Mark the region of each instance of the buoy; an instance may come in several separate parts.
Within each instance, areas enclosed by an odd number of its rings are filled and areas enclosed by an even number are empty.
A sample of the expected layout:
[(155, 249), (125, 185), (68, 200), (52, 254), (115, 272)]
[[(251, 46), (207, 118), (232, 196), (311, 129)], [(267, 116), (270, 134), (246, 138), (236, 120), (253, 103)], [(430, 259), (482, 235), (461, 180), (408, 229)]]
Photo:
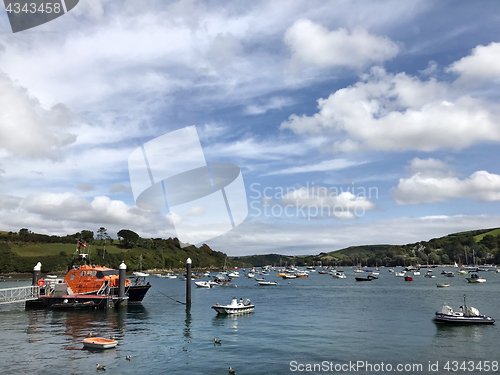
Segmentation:
[(39, 287), (43, 287), (45, 283), (43, 279), (39, 279), (37, 282), (37, 283)]

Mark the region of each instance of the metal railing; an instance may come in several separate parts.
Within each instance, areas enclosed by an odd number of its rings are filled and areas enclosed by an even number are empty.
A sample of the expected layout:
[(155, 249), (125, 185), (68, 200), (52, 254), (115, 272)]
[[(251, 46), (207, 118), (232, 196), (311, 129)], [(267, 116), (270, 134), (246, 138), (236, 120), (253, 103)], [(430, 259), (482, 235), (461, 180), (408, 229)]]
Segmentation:
[(10, 288), (4, 289), (0, 289), (0, 304), (25, 301), (34, 300), (39, 298), (40, 288), (39, 286), (26, 286), (22, 287)]

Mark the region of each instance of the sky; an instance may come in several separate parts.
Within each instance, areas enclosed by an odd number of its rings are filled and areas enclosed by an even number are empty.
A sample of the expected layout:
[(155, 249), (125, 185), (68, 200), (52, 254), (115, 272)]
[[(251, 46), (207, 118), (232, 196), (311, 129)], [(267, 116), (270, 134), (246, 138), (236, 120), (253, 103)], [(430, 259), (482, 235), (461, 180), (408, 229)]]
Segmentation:
[[(146, 210), (136, 205), (127, 163), (132, 152), (155, 138), (194, 125), (207, 163), (230, 163), (239, 166), (246, 193), (248, 214), (239, 226), (201, 242), (233, 256), (274, 253), (289, 255), (318, 254), (356, 245), (412, 243), (466, 230), (500, 227), (500, 186), (500, 2), (399, 0), (374, 1), (139, 1), (81, 0), (72, 11), (48, 23), (13, 34), (3, 5), (0, 11), (0, 230), (18, 232), (22, 227), (38, 233), (63, 235), (105, 227), (113, 238), (120, 229), (131, 229), (144, 238), (177, 237), (176, 224), (181, 218), (172, 210)], [(197, 232), (194, 217), (206, 214), (202, 209), (182, 217), (186, 226)]]

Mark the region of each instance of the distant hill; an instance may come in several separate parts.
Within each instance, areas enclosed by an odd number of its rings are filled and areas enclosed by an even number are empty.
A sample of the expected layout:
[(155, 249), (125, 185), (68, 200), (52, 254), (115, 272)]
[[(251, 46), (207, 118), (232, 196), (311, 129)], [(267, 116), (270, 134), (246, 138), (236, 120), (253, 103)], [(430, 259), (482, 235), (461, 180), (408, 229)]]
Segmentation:
[(159, 238), (151, 239), (136, 237), (129, 239), (114, 240), (109, 238), (104, 240), (96, 240), (92, 231), (85, 231), (65, 236), (52, 236), (34, 233), (25, 228), (17, 232), (0, 232), (0, 273), (24, 273), (31, 272), (38, 261), (42, 262), (42, 272), (52, 273), (65, 271), (73, 258), (79, 239), (86, 243), (91, 263), (116, 268), (124, 261), (129, 271), (154, 269), (163, 270), (185, 269), (187, 258), (191, 258), (193, 270), (202, 269), (221, 269), (225, 266), (228, 268), (237, 266), (244, 267), (249, 265), (228, 258), (225, 253), (213, 250), (207, 244), (197, 247), (192, 245), (181, 249), (179, 240), (175, 238), (163, 239)]
[(298, 266), (313, 265), (332, 265), (341, 266), (366, 265), (371, 267), (378, 266), (402, 266), (422, 264), (472, 264), (474, 260), (478, 264), (492, 263), (500, 264), (500, 228), (491, 228), (450, 234), (446, 236), (404, 245), (376, 245), (354, 246), (343, 249), (317, 255), (299, 256), (291, 256), (272, 254), (236, 257), (232, 258), (242, 262), (250, 263), (255, 266), (272, 265), (289, 265), (294, 264)]

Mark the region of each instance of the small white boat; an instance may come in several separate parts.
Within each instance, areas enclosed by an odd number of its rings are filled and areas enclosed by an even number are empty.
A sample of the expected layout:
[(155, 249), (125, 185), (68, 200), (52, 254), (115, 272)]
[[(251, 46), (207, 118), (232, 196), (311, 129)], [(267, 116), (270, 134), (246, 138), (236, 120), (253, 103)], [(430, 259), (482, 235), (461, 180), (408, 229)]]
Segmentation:
[(211, 307), (219, 314), (225, 314), (230, 315), (234, 314), (249, 313), (254, 311), (254, 306), (248, 298), (244, 302), (242, 298), (238, 303), (237, 298), (233, 298), (229, 305), (221, 305), (218, 303)]
[(206, 271), (203, 275), (203, 276), (208, 277), (210, 276), (210, 272), (208, 271)]
[(346, 276), (342, 271), (338, 271), (332, 274), (333, 279), (334, 278), (345, 279), (346, 277)]
[(173, 274), (168, 273), (163, 276), (166, 278), (173, 279), (177, 278), (177, 275), (173, 275)]
[(249, 278), (255, 278), (255, 273), (251, 271), (249, 272), (248, 272), (246, 276)]
[(486, 282), (486, 279), (479, 277), (480, 276), (476, 273), (471, 273), (469, 277), (466, 278), (466, 280), (470, 283), (482, 283)]
[(212, 284), (216, 284), (216, 283), (208, 281), (195, 281), (195, 285), (198, 287), (203, 288), (210, 288), (214, 285)]
[(266, 286), (277, 285), (278, 285), (278, 282), (276, 281), (272, 282), (274, 281), (258, 281), (258, 285)]
[(134, 274), (132, 275), (139, 277), (146, 277), (150, 275), (148, 274), (143, 272), (139, 272), (137, 271), (132, 273)]
[(432, 271), (427, 271), (424, 276), (425, 277), (431, 278), (435, 278), (435, 275), (432, 274)]
[(414, 270), (413, 273), (414, 276), (420, 276), (421, 275), (420, 270)]
[(407, 274), (406, 273), (405, 271), (399, 271), (401, 272), (397, 272), (396, 271), (395, 276), (399, 277), (403, 277)]
[(298, 277), (296, 275), (286, 274), (281, 277), (284, 279), (294, 279)]
[(234, 271), (230, 272), (227, 276), (230, 278), (239, 278), (240, 276), (238, 271)]
[(97, 337), (90, 337), (92, 338), (87, 338), (82, 341), (84, 346), (85, 347), (93, 349), (107, 349), (111, 348), (116, 347), (116, 346), (118, 342), (114, 340)]
[(437, 283), (436, 286), (439, 287), (448, 287), (451, 285), (447, 283)]
[(449, 277), (454, 277), (454, 275), (453, 271), (446, 271), (444, 274), (444, 276)]

